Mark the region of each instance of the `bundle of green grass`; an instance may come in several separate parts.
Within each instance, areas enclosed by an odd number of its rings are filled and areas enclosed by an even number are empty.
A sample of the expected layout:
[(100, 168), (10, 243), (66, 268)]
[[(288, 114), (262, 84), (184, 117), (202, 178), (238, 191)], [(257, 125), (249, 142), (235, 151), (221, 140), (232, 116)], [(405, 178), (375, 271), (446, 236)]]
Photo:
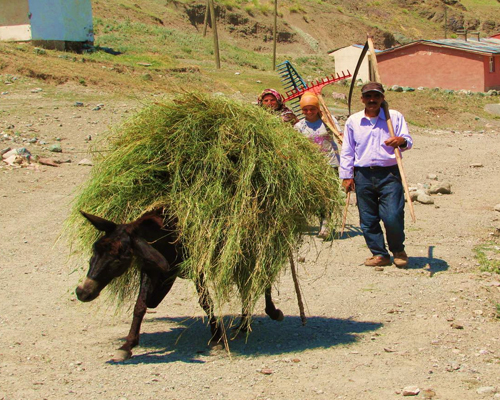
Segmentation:
[[(203, 271), (212, 296), (220, 307), (224, 305), (238, 293), (247, 312), (251, 313), (258, 298), (276, 281), (310, 222), (317, 224), (319, 215), (331, 216), (333, 226), (338, 220), (343, 201), (340, 193), (338, 178), (316, 146), (273, 114), (253, 105), (243, 104), (222, 96), (186, 93), (168, 101), (150, 105), (110, 132), (105, 142), (101, 142), (90, 177), (77, 196), (67, 223), (80, 251), (88, 253), (99, 234), (80, 214), (80, 210), (120, 223), (133, 221), (147, 211), (162, 207), (177, 220), (178, 235), (186, 251), (186, 257), (182, 267), (188, 277), (195, 277)], [(136, 269), (116, 281), (110, 291), (123, 300), (136, 291), (138, 282)]]

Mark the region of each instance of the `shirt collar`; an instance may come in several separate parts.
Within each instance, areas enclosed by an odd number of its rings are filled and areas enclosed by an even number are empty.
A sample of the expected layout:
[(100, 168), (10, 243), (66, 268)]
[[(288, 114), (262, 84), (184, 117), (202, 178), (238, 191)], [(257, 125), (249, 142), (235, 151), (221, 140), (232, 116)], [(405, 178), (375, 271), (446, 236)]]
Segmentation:
[[(378, 118), (382, 118), (380, 119), (386, 120), (386, 118), (385, 113), (383, 108), (381, 108), (379, 113), (377, 117)], [(365, 114), (363, 109), (362, 113), (363, 113), (362, 119), (370, 120), (370, 117), (367, 117)]]

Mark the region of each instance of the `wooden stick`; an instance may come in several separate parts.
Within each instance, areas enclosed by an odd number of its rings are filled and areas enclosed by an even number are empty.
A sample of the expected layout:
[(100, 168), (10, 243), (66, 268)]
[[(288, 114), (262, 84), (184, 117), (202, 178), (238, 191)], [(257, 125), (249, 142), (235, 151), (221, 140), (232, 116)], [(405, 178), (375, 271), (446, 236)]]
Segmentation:
[(320, 105), (321, 114), (321, 118), (324, 124), (331, 130), (335, 137), (338, 145), (342, 145), (342, 134), (338, 130), (335, 125), (335, 123), (328, 109), (323, 97), (320, 93), (314, 93), (317, 95)]
[(369, 34), (367, 37), (367, 41), (369, 50), (369, 55), (371, 63), (371, 66), (370, 66), (374, 76), (376, 82), (381, 83), (381, 78), (379, 73), (375, 50), (372, 38)]
[(220, 66), (220, 61), (219, 44), (217, 28), (216, 17), (214, 4), (214, 0), (208, 0), (210, 14), (212, 26), (213, 34), (214, 47), (214, 51), (216, 66), (217, 69), (220, 69), (221, 65)]
[(276, 68), (276, 60), (277, 40), (277, 20), (278, 0), (275, 0), (274, 5), (274, 12), (273, 33), (273, 57), (272, 62), (273, 72)]
[[(401, 153), (399, 148), (394, 148), (394, 150), (398, 167), (401, 177), (405, 193), (409, 207), (412, 220), (415, 224), (416, 220), (412, 199), (410, 195), (407, 181), (402, 161)], [(388, 104), (384, 100), (383, 104), (384, 112), (386, 113), (388, 126), (391, 137), (395, 137), (394, 130), (390, 117)]]
[(203, 37), (206, 37), (208, 23), (208, 19), (210, 7), (209, 0), (207, 0), (206, 5), (206, 11), (204, 17), (204, 24), (203, 33)]
[(340, 235), (341, 238), (343, 234), (346, 222), (347, 214), (350, 199), (350, 195), (351, 191), (347, 192), (346, 203), (345, 205), (343, 218), (341, 230)]
[(296, 270), (293, 258), (292, 252), (290, 250), (289, 260), (291, 268), (292, 276), (297, 296), (297, 298), (302, 325), (305, 326), (307, 321), (302, 300), (302, 298), (299, 284), (296, 272)]
[[(413, 222), (416, 222), (416, 219), (412, 200), (411, 199), (405, 173), (403, 166), (402, 160), (401, 153), (399, 148), (394, 148), (394, 151), (398, 167), (401, 177), (407, 201), (409, 206), (411, 216)], [(369, 45), (370, 53), (370, 57), (372, 66), (375, 76), (377, 82), (381, 83), (375, 51), (372, 38), (368, 35), (367, 41)], [(389, 133), (391, 137), (395, 137), (394, 129), (393, 126), (389, 111), (388, 103), (385, 100), (382, 104), (383, 109), (386, 116)]]

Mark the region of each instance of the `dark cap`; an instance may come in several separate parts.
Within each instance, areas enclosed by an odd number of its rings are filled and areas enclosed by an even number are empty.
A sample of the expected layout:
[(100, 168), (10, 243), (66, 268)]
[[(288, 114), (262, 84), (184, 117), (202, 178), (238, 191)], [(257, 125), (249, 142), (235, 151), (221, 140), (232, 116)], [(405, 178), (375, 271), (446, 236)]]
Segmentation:
[(362, 86), (361, 91), (362, 94), (372, 91), (378, 92), (382, 94), (385, 92), (383, 87), (382, 84), (375, 82), (370, 82)]

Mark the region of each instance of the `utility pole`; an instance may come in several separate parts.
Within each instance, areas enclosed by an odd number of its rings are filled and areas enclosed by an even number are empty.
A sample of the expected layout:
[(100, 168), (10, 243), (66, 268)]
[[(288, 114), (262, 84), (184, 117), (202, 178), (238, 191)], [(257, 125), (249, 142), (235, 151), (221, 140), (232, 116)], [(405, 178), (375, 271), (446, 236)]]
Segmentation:
[(203, 37), (206, 37), (208, 22), (208, 18), (209, 14), (210, 4), (209, 5), (210, 0), (207, 0), (206, 3), (206, 10), (204, 18), (204, 24), (203, 33)]
[(273, 72), (276, 68), (276, 59), (277, 39), (277, 4), (278, 0), (274, 0), (274, 17), (273, 36), (273, 62), (272, 60), (273, 68)]
[(210, 14), (213, 32), (214, 46), (214, 52), (216, 64), (216, 68), (220, 70), (220, 63), (219, 46), (217, 30), (216, 19), (215, 9), (214, 4), (214, 0), (208, 0), (209, 4)]
[(444, 38), (447, 39), (447, 7), (445, 3), (444, 8)]

